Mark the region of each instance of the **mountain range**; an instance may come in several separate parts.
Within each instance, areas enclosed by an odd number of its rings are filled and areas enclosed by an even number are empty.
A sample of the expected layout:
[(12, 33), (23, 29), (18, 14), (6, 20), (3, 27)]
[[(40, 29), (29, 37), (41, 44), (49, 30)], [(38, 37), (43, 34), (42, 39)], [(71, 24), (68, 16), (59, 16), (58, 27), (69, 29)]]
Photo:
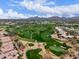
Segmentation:
[(50, 17), (45, 18), (47, 17), (42, 17), (34, 16), (36, 17), (32, 17), (24, 19), (0, 19), (0, 21), (46, 21), (44, 20), (51, 21), (55, 21), (64, 22), (68, 22), (72, 23), (76, 22), (74, 23), (79, 23), (79, 17), (60, 17), (56, 16)]

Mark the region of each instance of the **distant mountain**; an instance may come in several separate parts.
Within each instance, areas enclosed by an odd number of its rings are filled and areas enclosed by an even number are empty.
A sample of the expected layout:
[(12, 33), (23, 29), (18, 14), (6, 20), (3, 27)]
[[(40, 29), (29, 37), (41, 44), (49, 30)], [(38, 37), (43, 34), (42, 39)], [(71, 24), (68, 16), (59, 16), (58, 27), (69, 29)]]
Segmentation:
[(35, 20), (40, 21), (44, 20), (51, 21), (60, 21), (65, 20), (61, 17), (59, 17), (57, 16), (45, 18), (46, 17), (41, 17), (35, 16), (37, 17), (32, 17), (25, 19), (28, 20)]
[(53, 16), (55, 17), (50, 17), (46, 18), (42, 17), (31, 17), (26, 19), (29, 20), (38, 20), (36, 21), (42, 20), (55, 21), (56, 21), (68, 22), (72, 23), (73, 22), (79, 23), (79, 17), (73, 17), (69, 18), (63, 17)]
[(41, 17), (35, 16), (37, 17), (32, 17), (25, 19), (0, 19), (0, 21), (5, 21), (3, 20), (8, 21), (32, 21), (30, 20), (35, 21), (44, 21), (45, 20), (50, 21), (54, 21), (65, 22), (72, 23), (76, 22), (74, 23), (79, 23), (79, 17), (70, 17), (72, 18), (60, 17), (56, 16), (45, 18), (46, 17)]

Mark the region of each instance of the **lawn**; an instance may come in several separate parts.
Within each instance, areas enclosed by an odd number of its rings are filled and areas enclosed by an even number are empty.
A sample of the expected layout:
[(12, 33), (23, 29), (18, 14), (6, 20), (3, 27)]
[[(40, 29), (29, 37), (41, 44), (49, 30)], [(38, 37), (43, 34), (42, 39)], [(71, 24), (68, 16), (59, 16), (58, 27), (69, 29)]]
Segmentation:
[(62, 55), (68, 51), (60, 47), (56, 46), (50, 46), (49, 48), (52, 52), (58, 56)]
[[(22, 25), (18, 27), (17, 26), (10, 26), (7, 28), (8, 32), (15, 33), (15, 35), (17, 35), (22, 38), (22, 41), (23, 39), (26, 41), (27, 41), (27, 39), (30, 39), (28, 41), (34, 41), (37, 40), (38, 42), (45, 42), (47, 45), (45, 46), (47, 49), (52, 50), (53, 53), (56, 52), (57, 55), (57, 53), (61, 55), (61, 54), (64, 54), (64, 51), (62, 51), (63, 53), (56, 51), (57, 49), (60, 51), (61, 49), (63, 49), (63, 50), (68, 50), (69, 47), (67, 45), (61, 43), (59, 41), (56, 40), (51, 38), (51, 34), (53, 34), (55, 29), (54, 29), (55, 28), (55, 25), (52, 25), (52, 24), (25, 24), (25, 25)], [(51, 46), (57, 46), (53, 48), (51, 48)], [(61, 48), (62, 45), (64, 48)], [(59, 47), (57, 48), (57, 47)], [(55, 50), (56, 49), (56, 50)], [(60, 49), (60, 50), (59, 49)]]
[(53, 30), (54, 26), (49, 24), (44, 25), (34, 24), (25, 24), (27, 25), (22, 25), (18, 27), (16, 26), (12, 26), (10, 25), (7, 29), (8, 32), (14, 33), (23, 38), (30, 39), (30, 40), (34, 39), (38, 41), (43, 41), (41, 42), (48, 40), (50, 38), (47, 38), (51, 35), (50, 34), (54, 32), (54, 28)]
[(40, 53), (41, 49), (33, 49), (35, 50), (30, 50), (26, 52), (26, 55), (28, 59), (41, 59), (41, 55), (39, 55), (39, 51)]

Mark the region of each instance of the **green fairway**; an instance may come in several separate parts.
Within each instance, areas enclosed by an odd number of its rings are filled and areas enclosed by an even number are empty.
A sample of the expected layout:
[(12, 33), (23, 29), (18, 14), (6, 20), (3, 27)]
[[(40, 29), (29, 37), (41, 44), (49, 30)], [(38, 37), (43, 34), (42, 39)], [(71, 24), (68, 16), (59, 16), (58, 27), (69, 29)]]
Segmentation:
[(54, 53), (59, 56), (65, 53), (66, 53), (66, 49), (65, 51), (63, 48), (56, 46), (50, 46), (49, 49)]
[(27, 25), (22, 25), (18, 27), (19, 26), (14, 26), (10, 25), (7, 29), (8, 32), (14, 33), (23, 38), (30, 39), (30, 40), (35, 39), (35, 40), (43, 42), (44, 40), (44, 42), (49, 39), (51, 39), (49, 37), (54, 31), (54, 25), (48, 24), (41, 25), (43, 24), (39, 25), (41, 24), (25, 24)]
[(33, 49), (35, 50), (30, 50), (26, 52), (26, 55), (28, 59), (41, 59), (41, 55), (39, 55), (39, 51), (40, 53), (41, 49)]
[[(13, 34), (14, 32), (14, 34), (19, 36), (21, 40), (27, 41), (31, 41), (34, 42), (35, 40), (39, 42), (45, 42), (46, 44), (45, 48), (51, 50), (52, 50), (52, 48), (49, 47), (51, 46), (55, 46), (53, 45), (57, 46), (59, 48), (63, 49), (64, 50), (68, 50), (69, 47), (68, 46), (63, 44), (55, 39), (53, 39), (51, 38), (51, 34), (53, 34), (55, 29), (55, 25), (51, 24), (26, 24), (18, 26), (13, 25), (12, 27), (12, 25), (8, 26), (6, 30), (10, 33)], [(55, 49), (57, 47), (53, 48), (54, 50), (55, 51), (51, 51), (53, 52), (56, 51), (56, 53), (60, 54), (61, 56), (62, 53), (60, 53), (57, 51)], [(64, 48), (61, 48), (62, 45)], [(64, 54), (64, 51), (62, 51), (63, 52)], [(60, 51), (60, 50), (59, 49), (59, 51)]]

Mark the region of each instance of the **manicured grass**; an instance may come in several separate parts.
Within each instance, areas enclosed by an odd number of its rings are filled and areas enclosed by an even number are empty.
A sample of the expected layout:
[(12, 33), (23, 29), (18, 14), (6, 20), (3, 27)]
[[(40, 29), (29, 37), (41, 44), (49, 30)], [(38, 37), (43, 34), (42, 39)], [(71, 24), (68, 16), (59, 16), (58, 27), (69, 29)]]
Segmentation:
[(58, 56), (59, 56), (67, 52), (67, 51), (60, 47), (56, 46), (50, 46), (49, 48), (52, 52)]
[(41, 42), (48, 40), (49, 38), (47, 37), (51, 35), (50, 34), (54, 32), (53, 29), (54, 31), (54, 26), (49, 24), (42, 25), (36, 24), (26, 24), (28, 25), (23, 25), (18, 27), (16, 26), (9, 26), (7, 29), (7, 31), (12, 33), (12, 32), (18, 35), (23, 38), (30, 39), (30, 40), (34, 39), (38, 41), (43, 41)]
[(40, 53), (41, 49), (33, 49), (35, 50), (30, 50), (26, 52), (26, 55), (28, 59), (41, 59), (41, 55), (39, 55), (39, 51)]
[[(54, 39), (51, 39), (51, 34), (53, 34), (55, 29), (54, 30), (55, 26), (56, 25), (48, 24), (24, 24), (26, 25), (22, 25), (18, 27), (16, 26), (12, 26), (8, 27), (7, 31), (8, 29), (8, 32), (15, 33), (15, 35), (17, 35), (22, 38), (24, 38), (21, 40), (25, 39), (23, 40), (26, 41), (28, 40), (26, 39), (30, 39), (28, 41), (34, 41), (37, 40), (39, 42), (44, 42), (48, 45), (44, 46), (48, 49), (51, 50), (53, 51), (52, 52), (56, 51), (55, 48), (57, 47), (53, 48), (55, 50), (52, 50), (53, 49), (49, 47), (51, 46), (55, 46), (54, 45), (58, 47), (59, 48), (66, 50), (69, 48), (67, 45), (65, 45)], [(57, 55), (57, 53), (61, 55), (62, 53), (56, 52)], [(64, 48), (61, 48), (62, 45)], [(63, 52), (64, 54), (64, 51), (62, 51)]]

